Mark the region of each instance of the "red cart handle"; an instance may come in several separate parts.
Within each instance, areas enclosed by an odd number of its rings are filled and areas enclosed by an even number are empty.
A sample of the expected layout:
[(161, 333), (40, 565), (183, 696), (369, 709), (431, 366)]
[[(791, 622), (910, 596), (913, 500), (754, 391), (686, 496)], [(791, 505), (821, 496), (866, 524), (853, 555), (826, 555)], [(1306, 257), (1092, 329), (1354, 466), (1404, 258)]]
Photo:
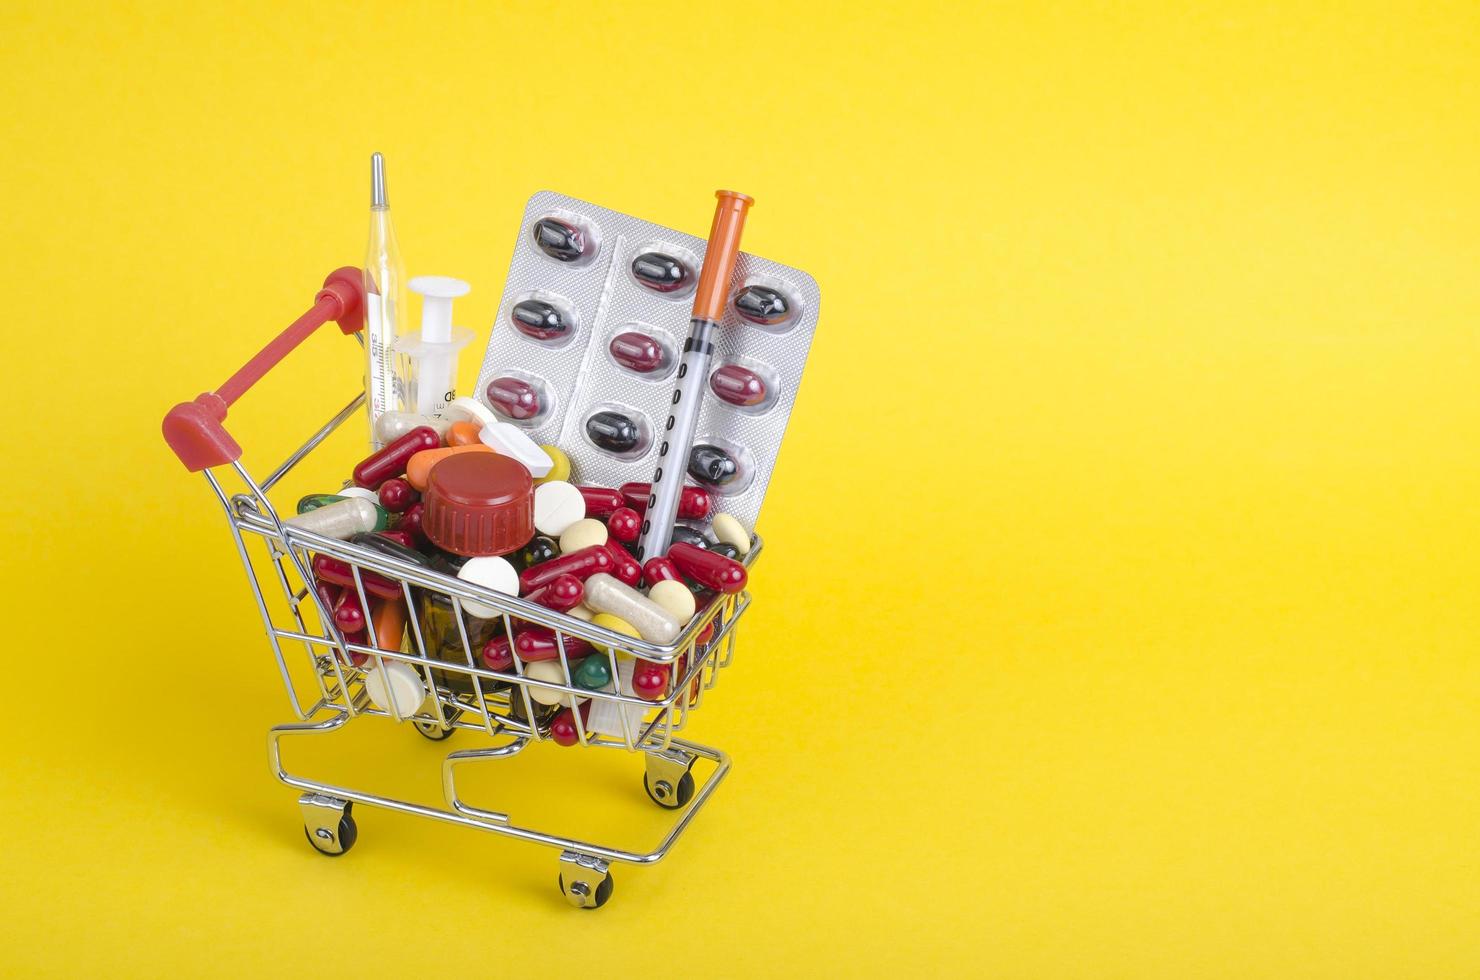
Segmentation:
[(334, 319), (344, 334), (356, 333), (364, 327), (363, 279), (361, 269), (344, 266), (328, 275), (312, 307), (269, 343), (213, 393), (200, 394), (194, 401), (177, 404), (164, 417), (162, 428), (164, 439), (184, 465), (192, 472), (233, 462), (241, 457), (241, 448), (223, 427), (228, 407), (234, 403), (322, 324)]

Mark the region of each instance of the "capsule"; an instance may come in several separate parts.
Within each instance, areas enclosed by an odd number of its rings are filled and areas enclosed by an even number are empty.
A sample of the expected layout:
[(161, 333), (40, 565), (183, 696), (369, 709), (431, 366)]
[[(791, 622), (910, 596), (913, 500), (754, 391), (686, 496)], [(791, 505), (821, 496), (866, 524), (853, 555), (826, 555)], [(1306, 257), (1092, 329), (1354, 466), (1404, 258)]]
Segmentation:
[(422, 520), (425, 506), (423, 502), (417, 501), (408, 508), (401, 516), (396, 526), (396, 530), (410, 535), (412, 539), (410, 546), (414, 547), (422, 543), (426, 540), (422, 527)]
[(622, 492), (608, 488), (589, 486), (576, 486), (585, 502), (585, 510), (586, 516), (600, 518), (611, 514), (624, 505), (624, 496)]
[(547, 255), (561, 262), (572, 262), (580, 259), (586, 252), (588, 243), (584, 231), (577, 226), (553, 217), (547, 217), (534, 222), (532, 233), (536, 246)]
[(587, 434), (595, 445), (612, 453), (621, 454), (632, 452), (638, 447), (641, 435), (638, 425), (632, 419), (618, 412), (608, 410), (598, 412), (589, 417), (585, 424)]
[(567, 707), (562, 708), (550, 722), (550, 737), (557, 745), (568, 747), (578, 744), (580, 740), (580, 729), (576, 726), (575, 711), (580, 713), (581, 727), (589, 731), (588, 724), (592, 701), (586, 700), (574, 709)]
[(636, 628), (641, 638), (651, 643), (669, 644), (678, 636), (683, 626), (667, 610), (629, 585), (608, 574), (596, 574), (586, 580), (585, 601), (589, 608), (614, 615)]
[(371, 604), (371, 625), (373, 629), (375, 645), (380, 648), (399, 652), (402, 648), (407, 618), (405, 602), (399, 599), (375, 599)]
[[(559, 659), (559, 646), (556, 633), (548, 628), (537, 626), (524, 626), (518, 630), (514, 642), (514, 648), (521, 661), (529, 663)], [(592, 650), (591, 644), (586, 640), (568, 635), (562, 634), (567, 660), (570, 661), (589, 656)]]
[(361, 498), (346, 498), (284, 520), (282, 524), (332, 538), (347, 539), (357, 533), (385, 529), (389, 522), (388, 514), (381, 508)]
[(768, 394), (765, 382), (759, 375), (749, 369), (737, 364), (729, 364), (721, 367), (712, 373), (709, 380), (710, 387), (715, 396), (728, 403), (740, 407), (754, 407), (765, 402)]
[(418, 452), (442, 446), (442, 439), (435, 429), (428, 427), (418, 427), (395, 440), (362, 461), (354, 468), (352, 475), (355, 485), (374, 490), (388, 480), (406, 472), (408, 461)]
[(481, 442), (480, 433), (482, 428), (478, 423), (470, 421), (460, 421), (452, 424), (446, 435), (446, 444), (450, 446), (461, 446), (475, 444)]
[(738, 560), (739, 556), (739, 551), (734, 545), (726, 542), (719, 542), (709, 546), (708, 550), (712, 553), (722, 555), (733, 560)]
[(387, 535), (391, 532), (358, 533), (350, 539), (351, 543), (365, 547), (382, 555), (423, 567), (431, 567), (431, 561), (424, 555), (398, 540), (391, 539)]
[(682, 542), (698, 549), (707, 550), (712, 543), (702, 531), (687, 525), (677, 524), (672, 529), (671, 542)]
[(606, 547), (613, 559), (613, 567), (610, 574), (626, 585), (635, 587), (641, 580), (641, 566), (636, 560), (619, 542), (612, 540), (607, 540)]
[(693, 446), (689, 457), (688, 474), (695, 479), (716, 486), (724, 486), (733, 482), (739, 473), (739, 466), (735, 459), (719, 447), (707, 444), (700, 444)]
[(561, 574), (545, 585), (532, 591), (523, 598), (529, 601), (560, 612), (564, 612), (583, 602), (584, 588), (582, 582), (572, 574)]
[(387, 411), (377, 417), (375, 425), (375, 436), (378, 442), (383, 445), (391, 443), (418, 427), (429, 427), (445, 438), (451, 424), (452, 419), (432, 418), (418, 413), (397, 411)]
[(464, 446), (446, 447), (424, 450), (413, 455), (406, 465), (405, 478), (415, 490), (422, 491), (426, 490), (431, 469), (439, 462), (453, 455), (471, 452), (494, 452), (491, 448), (481, 443)]
[(378, 498), (381, 506), (389, 512), (398, 514), (403, 513), (417, 500), (419, 496), (409, 483), (399, 477), (385, 481), (378, 490)]
[(666, 692), (671, 674), (671, 664), (659, 664), (638, 660), (634, 667), (632, 678), (633, 693), (644, 700), (653, 701), (661, 700)]
[(728, 594), (738, 593), (746, 586), (747, 570), (739, 562), (683, 542), (677, 542), (670, 546), (667, 556), (686, 577), (706, 587)]
[(594, 653), (582, 659), (572, 672), (574, 686), (590, 690), (601, 690), (611, 683), (612, 674), (608, 656)]
[(547, 536), (537, 535), (517, 553), (523, 568), (528, 569), (554, 558), (560, 553), (555, 541)]
[(522, 333), (534, 339), (547, 340), (563, 338), (570, 332), (571, 326), (563, 312), (557, 307), (545, 301), (530, 299), (515, 304), (511, 311), (511, 321), (514, 327)]
[(563, 574), (568, 573), (582, 580), (599, 572), (610, 572), (613, 564), (612, 556), (603, 545), (594, 545), (584, 549), (552, 559), (526, 569), (520, 576), (521, 593), (527, 593), (547, 584)]
[(670, 293), (680, 290), (688, 283), (690, 276), (687, 266), (677, 258), (658, 252), (646, 252), (637, 256), (631, 263), (631, 270), (635, 278), (643, 285), (661, 293)]
[(663, 346), (652, 338), (641, 333), (630, 331), (616, 335), (609, 344), (609, 351), (613, 359), (619, 364), (635, 372), (646, 374), (659, 370), (663, 365), (665, 359)]
[(735, 298), (734, 305), (737, 312), (742, 318), (761, 325), (776, 325), (785, 320), (789, 314), (789, 305), (785, 295), (776, 290), (765, 286), (752, 284), (744, 288)]
[(360, 606), (358, 595), (353, 589), (346, 589), (341, 594), (332, 612), (336, 627), (345, 633), (357, 633), (365, 628), (366, 621), (364, 613)]
[(481, 660), (486, 668), (493, 671), (507, 671), (512, 667), (514, 658), (511, 645), (507, 636), (499, 635), (491, 638), (485, 643), (481, 652)]
[(526, 421), (539, 415), (542, 410), (540, 394), (534, 385), (525, 380), (513, 377), (502, 377), (494, 380), (487, 387), (485, 392), (488, 402), (498, 411), (509, 418), (518, 421)]
[(606, 524), (610, 537), (624, 543), (633, 543), (640, 537), (641, 523), (641, 515), (635, 510), (629, 507), (623, 506), (608, 515)]
[(654, 557), (647, 560), (642, 566), (643, 576), (643, 584), (650, 588), (662, 581), (682, 581), (681, 577), (677, 567), (671, 560), (663, 557)]
[(415, 543), (413, 535), (408, 531), (397, 529), (377, 532), (376, 533), (409, 549), (414, 549)]
[[(677, 515), (678, 519), (693, 520), (701, 520), (708, 516), (711, 504), (711, 499), (708, 491), (701, 487), (687, 486), (682, 487)], [(645, 514), (652, 492), (651, 484), (644, 482), (631, 482), (622, 484), (620, 491), (626, 505), (641, 514)]]
[[(324, 581), (342, 586), (353, 592), (355, 587), (355, 581), (351, 566), (346, 562), (328, 555), (318, 554), (313, 559), (311, 565), (313, 574)], [(402, 594), (401, 585), (374, 572), (361, 571), (361, 580), (366, 591), (372, 595), (381, 598), (400, 598)]]

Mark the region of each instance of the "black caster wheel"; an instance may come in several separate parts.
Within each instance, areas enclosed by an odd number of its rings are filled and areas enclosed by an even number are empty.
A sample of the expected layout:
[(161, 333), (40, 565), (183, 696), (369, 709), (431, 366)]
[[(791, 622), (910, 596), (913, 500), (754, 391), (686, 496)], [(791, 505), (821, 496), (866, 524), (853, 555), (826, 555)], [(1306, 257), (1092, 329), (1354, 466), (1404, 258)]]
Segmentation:
[(452, 736), (456, 729), (451, 727), (444, 729), (434, 722), (414, 721), (413, 725), (416, 731), (426, 739), (436, 742), (444, 741)]
[(334, 857), (341, 856), (353, 847), (357, 839), (357, 825), (347, 805), (338, 823), (337, 834), (331, 835), (327, 828), (312, 830), (306, 825), (304, 829), (305, 836), (313, 848), (325, 856)]
[(644, 788), (654, 803), (667, 809), (678, 809), (687, 804), (693, 797), (695, 789), (694, 780), (691, 772), (685, 772), (674, 787), (662, 779), (654, 786), (648, 774), (644, 772)]
[(568, 888), (563, 872), (559, 877), (559, 885), (561, 892), (572, 904), (585, 909), (595, 909), (604, 906), (610, 898), (614, 887), (614, 879), (608, 871), (592, 893), (586, 881), (578, 881)]

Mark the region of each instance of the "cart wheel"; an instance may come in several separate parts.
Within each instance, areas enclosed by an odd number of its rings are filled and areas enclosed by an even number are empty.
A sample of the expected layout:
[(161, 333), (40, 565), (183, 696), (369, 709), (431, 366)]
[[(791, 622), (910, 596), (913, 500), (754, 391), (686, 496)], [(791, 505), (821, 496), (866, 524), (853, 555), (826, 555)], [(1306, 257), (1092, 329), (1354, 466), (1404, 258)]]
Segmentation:
[(675, 785), (663, 779), (653, 781), (650, 773), (644, 773), (644, 786), (649, 797), (659, 806), (669, 809), (677, 809), (683, 807), (694, 797), (694, 780), (691, 772), (685, 772)]
[(337, 833), (322, 825), (312, 829), (306, 824), (304, 828), (305, 837), (314, 849), (327, 856), (338, 857), (345, 853), (353, 847), (357, 839), (357, 825), (349, 809), (350, 803), (337, 823)]
[(614, 887), (614, 879), (608, 871), (600, 880), (593, 892), (587, 880), (574, 881), (568, 888), (563, 872), (559, 877), (559, 885), (561, 892), (573, 906), (586, 909), (595, 909), (604, 906), (610, 898)]
[(427, 739), (436, 742), (445, 740), (452, 736), (456, 729), (451, 727), (444, 729), (435, 722), (415, 721), (413, 724), (417, 732)]

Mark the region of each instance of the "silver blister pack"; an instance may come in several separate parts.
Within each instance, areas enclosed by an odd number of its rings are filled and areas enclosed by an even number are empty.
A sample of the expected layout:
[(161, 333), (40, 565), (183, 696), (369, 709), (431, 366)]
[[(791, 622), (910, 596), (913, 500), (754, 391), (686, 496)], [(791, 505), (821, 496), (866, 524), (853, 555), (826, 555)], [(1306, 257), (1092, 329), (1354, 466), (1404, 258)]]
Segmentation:
[[(563, 195), (539, 191), (528, 202), (477, 384), (476, 397), (502, 418), (523, 427), (536, 442), (556, 445), (570, 457), (574, 483), (615, 488), (630, 482), (650, 482), (656, 465), (660, 432), (668, 416), (678, 362), (686, 339), (705, 240)], [(797, 394), (818, 316), (820, 297), (816, 281), (806, 272), (743, 252), (738, 257), (704, 389), (694, 444), (726, 453), (728, 464), (702, 448), (692, 459), (688, 482), (706, 487), (714, 501), (712, 512), (728, 512), (753, 529)], [(707, 478), (734, 471), (723, 483)]]

